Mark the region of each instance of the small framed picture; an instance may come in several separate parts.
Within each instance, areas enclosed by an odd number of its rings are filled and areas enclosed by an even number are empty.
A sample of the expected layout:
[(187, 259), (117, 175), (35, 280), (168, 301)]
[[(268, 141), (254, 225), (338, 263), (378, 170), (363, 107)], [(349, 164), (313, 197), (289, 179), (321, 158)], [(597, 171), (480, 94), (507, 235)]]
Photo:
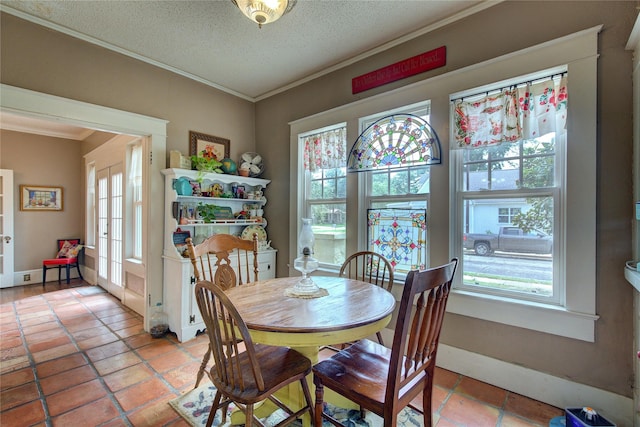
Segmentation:
[(199, 157), (214, 158), (219, 161), (229, 157), (230, 153), (230, 140), (223, 138), (205, 134), (193, 131), (189, 131), (189, 152), (191, 156), (196, 155)]
[(20, 211), (63, 211), (63, 188), (61, 187), (42, 186), (30, 185), (20, 185)]

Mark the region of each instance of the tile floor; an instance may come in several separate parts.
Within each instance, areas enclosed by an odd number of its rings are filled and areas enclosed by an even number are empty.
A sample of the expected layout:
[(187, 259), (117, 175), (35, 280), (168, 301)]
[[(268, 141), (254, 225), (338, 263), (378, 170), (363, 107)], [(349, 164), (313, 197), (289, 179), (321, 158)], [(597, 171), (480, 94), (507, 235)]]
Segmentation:
[[(171, 334), (164, 338), (154, 339), (143, 331), (141, 317), (98, 288), (76, 281), (68, 285), (51, 282), (44, 289), (40, 284), (0, 290), (0, 426), (187, 426), (169, 405), (169, 401), (192, 388), (199, 363), (208, 345), (204, 335), (182, 344)], [(562, 410), (446, 370), (437, 369), (433, 399), (435, 411), (433, 418), (436, 426), (500, 426), (505, 427), (548, 426), (550, 418), (563, 414)]]

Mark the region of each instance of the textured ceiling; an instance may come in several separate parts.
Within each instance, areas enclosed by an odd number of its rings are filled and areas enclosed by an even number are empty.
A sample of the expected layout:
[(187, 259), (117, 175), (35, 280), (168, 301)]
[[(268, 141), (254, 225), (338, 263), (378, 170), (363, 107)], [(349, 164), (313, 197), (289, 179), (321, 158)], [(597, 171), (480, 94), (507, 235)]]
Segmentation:
[(1, 0), (0, 10), (165, 68), (246, 99), (255, 101), (390, 46), (467, 15), (494, 5), (500, 1), (426, 0), (300, 0), (290, 13), (261, 29), (241, 14), (230, 0), (185, 0), (87, 1), (67, 0), (23, 1)]

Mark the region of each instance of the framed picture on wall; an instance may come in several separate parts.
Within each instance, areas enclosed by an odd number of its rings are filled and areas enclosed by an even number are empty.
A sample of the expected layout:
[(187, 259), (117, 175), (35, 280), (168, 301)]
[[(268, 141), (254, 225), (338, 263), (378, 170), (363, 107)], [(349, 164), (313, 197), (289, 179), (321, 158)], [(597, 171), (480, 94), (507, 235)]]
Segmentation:
[(189, 131), (189, 153), (191, 156), (196, 155), (200, 157), (212, 158), (214, 155), (216, 160), (221, 161), (225, 158), (229, 158), (230, 140), (223, 138), (205, 134), (193, 131)]
[(61, 187), (42, 186), (32, 185), (20, 185), (20, 211), (63, 211), (63, 188)]

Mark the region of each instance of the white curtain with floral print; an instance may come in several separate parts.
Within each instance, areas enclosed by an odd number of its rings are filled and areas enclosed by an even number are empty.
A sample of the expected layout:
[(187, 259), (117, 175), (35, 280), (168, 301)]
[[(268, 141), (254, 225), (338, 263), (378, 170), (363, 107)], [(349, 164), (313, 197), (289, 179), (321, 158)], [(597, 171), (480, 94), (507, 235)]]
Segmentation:
[(467, 149), (497, 145), (506, 142), (515, 142), (524, 139), (533, 139), (551, 132), (562, 133), (566, 130), (567, 106), (567, 78), (565, 73), (561, 78), (551, 79), (536, 83), (527, 83), (519, 87), (503, 88), (496, 94), (487, 95), (482, 98), (469, 101), (462, 99), (454, 100), (453, 105), (455, 142), (451, 145), (451, 149)]
[(303, 139), (304, 147), (304, 169), (313, 172), (320, 169), (327, 169), (344, 167), (346, 162), (346, 128), (343, 127), (307, 136)]

